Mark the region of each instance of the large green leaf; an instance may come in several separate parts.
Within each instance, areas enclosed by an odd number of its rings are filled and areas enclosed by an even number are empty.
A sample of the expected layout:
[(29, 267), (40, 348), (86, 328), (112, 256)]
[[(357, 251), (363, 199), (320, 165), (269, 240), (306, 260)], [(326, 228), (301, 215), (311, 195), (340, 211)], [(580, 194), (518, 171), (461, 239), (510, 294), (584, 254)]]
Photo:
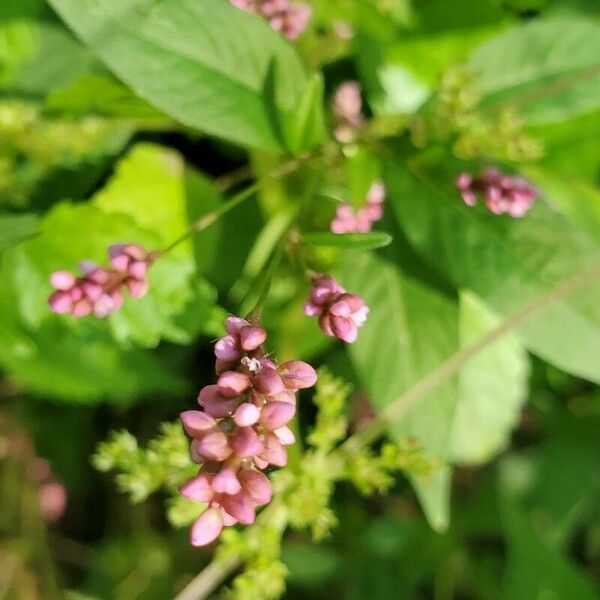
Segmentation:
[(278, 129), (278, 113), (293, 111), (306, 85), (306, 78), (299, 60), (292, 47), (263, 21), (235, 8), (222, 0), (172, 0), (165, 2), (150, 0), (122, 0), (118, 3), (101, 0), (49, 0), (51, 4), (72, 29), (90, 46), (111, 70), (140, 96), (180, 122), (237, 143), (268, 149), (279, 149), (282, 144)]
[[(362, 296), (371, 309), (368, 321), (360, 331), (357, 342), (350, 347), (352, 359), (375, 407), (381, 411), (418, 381), (459, 350), (461, 346), (476, 342), (497, 324), (494, 316), (472, 296), (463, 294), (460, 309), (455, 299), (445, 296), (421, 283), (402, 276), (390, 265), (365, 253), (347, 261), (341, 276), (342, 283), (349, 290)], [(488, 460), (505, 445), (519, 413), (527, 375), (527, 359), (517, 341), (510, 337), (494, 343), (461, 369), (458, 381), (455, 376), (445, 381), (433, 392), (413, 406), (399, 422), (393, 424), (390, 432), (398, 441), (410, 436), (416, 437), (430, 455), (449, 461), (476, 463)], [(430, 478), (412, 478), (431, 523), (438, 529), (447, 527), (450, 484), (449, 469), (441, 468)], [(513, 380), (510, 385), (504, 385), (508, 369)]]
[[(438, 161), (434, 165), (412, 163), (411, 170), (396, 164), (390, 166), (387, 182), (392, 205), (400, 226), (413, 244), (437, 270), (457, 287), (471, 289), (498, 313), (508, 315), (520, 310), (527, 302), (548, 292), (560, 283), (578, 273), (597, 268), (600, 263), (600, 250), (585, 234), (575, 229), (561, 216), (551, 211), (543, 199), (522, 219), (491, 215), (482, 207), (471, 208), (464, 205), (452, 184), (459, 166)], [(519, 329), (519, 335), (529, 349), (560, 368), (594, 381), (600, 381), (600, 366), (597, 357), (600, 352), (600, 286), (596, 283), (547, 306), (529, 319)]]
[(598, 108), (600, 104), (598, 89), (600, 82), (600, 24), (592, 20), (574, 17), (563, 17), (546, 20), (535, 21), (517, 26), (484, 44), (475, 51), (470, 60), (470, 65), (478, 74), (478, 85), (484, 96), (484, 105), (494, 106), (498, 105), (518, 107), (520, 113), (531, 123), (542, 123), (562, 120)]

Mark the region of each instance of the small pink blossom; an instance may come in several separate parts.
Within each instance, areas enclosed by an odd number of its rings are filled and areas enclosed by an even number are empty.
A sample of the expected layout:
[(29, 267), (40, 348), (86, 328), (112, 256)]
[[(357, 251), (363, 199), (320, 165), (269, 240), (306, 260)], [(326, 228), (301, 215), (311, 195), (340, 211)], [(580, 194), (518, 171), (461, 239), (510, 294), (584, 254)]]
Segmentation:
[(51, 311), (61, 314), (68, 313), (75, 317), (81, 317), (91, 314), (102, 318), (119, 309), (124, 301), (124, 291), (127, 290), (132, 297), (139, 298), (145, 295), (148, 289), (147, 270), (158, 254), (149, 253), (140, 246), (133, 244), (119, 244), (109, 247), (110, 268), (106, 268), (89, 261), (82, 261), (80, 267), (82, 274), (78, 277), (67, 271), (57, 271), (51, 275), (50, 282), (55, 291), (48, 300)]
[(269, 480), (262, 471), (269, 466), (283, 466), (288, 462), (285, 446), (295, 443), (294, 435), (287, 425), (296, 413), (296, 392), (315, 385), (317, 374), (311, 366), (301, 361), (290, 361), (279, 365), (266, 355), (263, 346), (268, 334), (265, 329), (238, 317), (230, 316), (226, 322), (226, 335), (215, 344), (217, 383), (205, 386), (200, 391), (198, 399), (201, 409), (182, 412), (181, 418), (184, 429), (192, 439), (190, 449), (192, 460), (201, 465), (198, 475), (182, 486), (181, 493), (190, 499), (209, 504), (191, 529), (191, 543), (195, 546), (203, 546), (215, 540), (224, 528), (238, 523), (249, 524), (254, 521), (256, 508), (270, 502), (272, 492)]
[(357, 232), (362, 233), (371, 231), (373, 224), (381, 219), (383, 215), (383, 203), (385, 199), (385, 185), (380, 181), (375, 181), (367, 192), (366, 203), (362, 208), (355, 212), (350, 204), (346, 203), (341, 203), (337, 208), (335, 217), (332, 221), (330, 227), (331, 232), (340, 234), (343, 233), (353, 233)]
[(362, 90), (360, 84), (355, 81), (346, 81), (337, 88), (334, 93), (331, 109), (335, 120), (335, 125), (334, 134), (337, 140), (342, 143), (348, 143), (354, 140), (356, 131), (364, 125), (364, 117), (362, 111)]
[(524, 178), (519, 176), (509, 176), (503, 174), (495, 168), (486, 168), (477, 177), (465, 172), (460, 174), (455, 181), (455, 185), (467, 205), (472, 206), (476, 204), (478, 197), (482, 196), (487, 209), (494, 214), (507, 214), (516, 218), (524, 216), (531, 208), (539, 196), (539, 191)]
[(239, 9), (259, 15), (269, 22), (272, 28), (280, 33), (289, 40), (296, 40), (303, 32), (307, 26), (312, 14), (312, 9), (309, 5), (301, 3), (293, 3), (289, 0), (230, 0), (231, 4)]
[(304, 307), (306, 316), (318, 316), (320, 329), (328, 336), (337, 338), (348, 343), (356, 342), (359, 328), (363, 325), (367, 318), (369, 310), (360, 296), (350, 294), (331, 277), (322, 275), (313, 279), (313, 286), (309, 298)]

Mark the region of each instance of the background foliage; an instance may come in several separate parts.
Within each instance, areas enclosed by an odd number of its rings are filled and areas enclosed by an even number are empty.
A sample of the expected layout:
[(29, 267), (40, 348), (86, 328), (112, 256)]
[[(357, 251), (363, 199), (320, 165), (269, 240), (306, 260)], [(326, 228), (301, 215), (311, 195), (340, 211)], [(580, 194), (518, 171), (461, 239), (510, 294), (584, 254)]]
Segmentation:
[[(372, 311), (355, 344), (344, 348), (324, 337), (300, 309), (309, 287), (287, 255), (279, 266), (263, 315), (274, 351), (281, 359), (300, 358), (329, 369), (315, 398), (302, 396), (299, 427), (311, 446), (278, 480), (295, 529), (279, 545), (268, 528), (247, 539), (233, 532), (223, 551), (240, 553), (252, 567), (232, 588), (237, 597), (276, 597), (281, 590), (268, 587), (287, 573), (287, 598), (593, 599), (600, 574), (600, 392), (600, 284), (597, 278), (550, 303), (542, 301), (528, 319), (487, 345), (391, 425), (385, 441), (358, 458), (347, 482), (336, 485), (325, 456), (345, 436), (387, 408), (425, 376), (567, 282), (600, 267), (600, 12), (592, 0), (312, 0), (313, 15), (308, 30), (292, 45), (260, 19), (219, 0), (5, 0), (0, 3), (0, 561), (0, 598), (159, 599), (174, 597), (211, 558), (211, 551), (190, 549), (183, 526), (195, 515), (172, 492), (189, 474), (180, 428), (166, 423), (194, 405), (197, 388), (211, 381), (211, 341), (221, 334), (223, 317), (249, 307), (289, 223), (296, 218), (302, 258), (334, 273), (346, 288), (363, 296)], [(150, 293), (104, 320), (68, 318), (48, 311), (49, 274), (87, 259), (103, 261), (110, 243), (130, 241), (161, 249), (253, 180), (247, 199), (204, 231), (185, 240), (152, 267)], [(541, 199), (523, 219), (513, 219), (463, 205), (453, 184), (456, 174), (490, 165), (527, 176), (541, 191)], [(371, 183), (381, 177), (387, 188), (384, 219), (370, 235), (334, 236), (326, 232), (338, 198), (360, 206)], [(354, 143), (340, 145), (332, 140), (331, 94), (342, 81), (356, 79), (362, 84), (367, 123)], [(46, 458), (70, 496), (65, 517), (48, 527), (42, 521), (29, 469), (36, 455)], [(93, 460), (99, 470), (119, 469), (118, 486), (91, 466), (95, 448), (107, 439)]]

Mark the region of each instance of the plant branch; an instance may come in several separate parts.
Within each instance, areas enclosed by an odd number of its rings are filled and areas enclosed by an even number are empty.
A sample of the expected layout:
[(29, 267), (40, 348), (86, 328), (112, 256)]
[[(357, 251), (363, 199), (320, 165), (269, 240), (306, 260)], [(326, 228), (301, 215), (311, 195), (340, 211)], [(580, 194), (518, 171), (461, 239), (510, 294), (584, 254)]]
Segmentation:
[[(281, 177), (294, 171), (307, 162), (324, 152), (324, 148), (320, 148), (316, 151), (304, 154), (282, 164), (271, 172), (259, 178), (253, 183), (233, 196), (216, 209), (199, 218), (178, 238), (161, 251), (160, 254), (164, 254), (170, 251), (189, 237), (208, 228), (224, 215), (236, 207), (256, 192), (266, 180)], [(252, 177), (248, 167), (243, 167), (217, 179), (217, 186), (222, 193), (227, 191), (238, 183)]]
[(241, 558), (237, 556), (230, 556), (226, 558), (215, 559), (196, 576), (173, 600), (203, 600), (241, 565)]
[[(363, 430), (353, 435), (329, 455), (335, 469), (353, 456), (359, 450), (385, 434), (389, 425), (406, 414), (408, 410), (452, 376), (467, 362), (491, 345), (521, 325), (536, 313), (548, 307), (579, 289), (591, 284), (600, 278), (600, 264), (596, 264), (593, 268), (565, 280), (546, 293), (535, 298), (519, 311), (508, 317), (498, 326), (478, 341), (460, 350), (420, 380), (392, 403)], [(175, 600), (203, 600), (234, 571), (241, 565), (241, 557), (230, 557), (226, 560), (216, 559), (191, 582)]]

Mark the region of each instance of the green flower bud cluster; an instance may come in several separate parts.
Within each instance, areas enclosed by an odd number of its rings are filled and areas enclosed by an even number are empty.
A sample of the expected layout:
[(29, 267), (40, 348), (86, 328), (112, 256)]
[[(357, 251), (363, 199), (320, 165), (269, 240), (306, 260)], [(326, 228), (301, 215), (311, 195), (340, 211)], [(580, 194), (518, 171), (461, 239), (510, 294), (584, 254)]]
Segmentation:
[(264, 520), (250, 528), (240, 531), (230, 528), (224, 531), (217, 557), (219, 559), (232, 555), (242, 558), (245, 565), (244, 571), (234, 579), (230, 587), (225, 590), (221, 597), (227, 600), (276, 600), (282, 596), (285, 590), (286, 577), (288, 572), (286, 566), (280, 561), (282, 536), (286, 525), (281, 519), (283, 512), (275, 507), (275, 512), (279, 510), (280, 518), (273, 514), (273, 519)]
[(395, 476), (398, 472), (426, 477), (431, 475), (433, 471), (443, 466), (443, 461), (427, 457), (422, 448), (414, 438), (407, 438), (402, 444), (384, 443), (378, 453), (369, 448), (363, 449), (346, 462), (346, 476), (363, 494), (368, 495), (375, 492), (382, 493), (387, 492), (394, 482)]
[(73, 167), (85, 160), (106, 154), (126, 140), (130, 133), (130, 129), (115, 120), (94, 116), (90, 116), (77, 120), (58, 119), (45, 115), (37, 104), (13, 100), (2, 100), (0, 104), (0, 193), (15, 204), (23, 204), (38, 182), (50, 171), (60, 166)]
[[(149, 442), (147, 448), (140, 448), (134, 436), (126, 431), (112, 432), (108, 440), (100, 444), (96, 453), (91, 460), (97, 469), (104, 472), (114, 470), (118, 472), (116, 479), (118, 487), (130, 496), (132, 502), (142, 502), (152, 493), (162, 488), (177, 496), (177, 487), (195, 474), (196, 468), (190, 459), (187, 440), (179, 423), (162, 423), (160, 434)], [(182, 505), (170, 505), (177, 522), (181, 522)]]
[(466, 160), (483, 156), (492, 156), (500, 160), (519, 161), (526, 161), (538, 159), (543, 155), (543, 145), (523, 131), (523, 122), (515, 111), (507, 108), (496, 111), (485, 111), (480, 107), (481, 97), (477, 90), (472, 72), (464, 65), (457, 65), (449, 69), (442, 75), (436, 95), (410, 123), (409, 127), (413, 143), (419, 147), (424, 147), (434, 142), (450, 143), (455, 155)]

